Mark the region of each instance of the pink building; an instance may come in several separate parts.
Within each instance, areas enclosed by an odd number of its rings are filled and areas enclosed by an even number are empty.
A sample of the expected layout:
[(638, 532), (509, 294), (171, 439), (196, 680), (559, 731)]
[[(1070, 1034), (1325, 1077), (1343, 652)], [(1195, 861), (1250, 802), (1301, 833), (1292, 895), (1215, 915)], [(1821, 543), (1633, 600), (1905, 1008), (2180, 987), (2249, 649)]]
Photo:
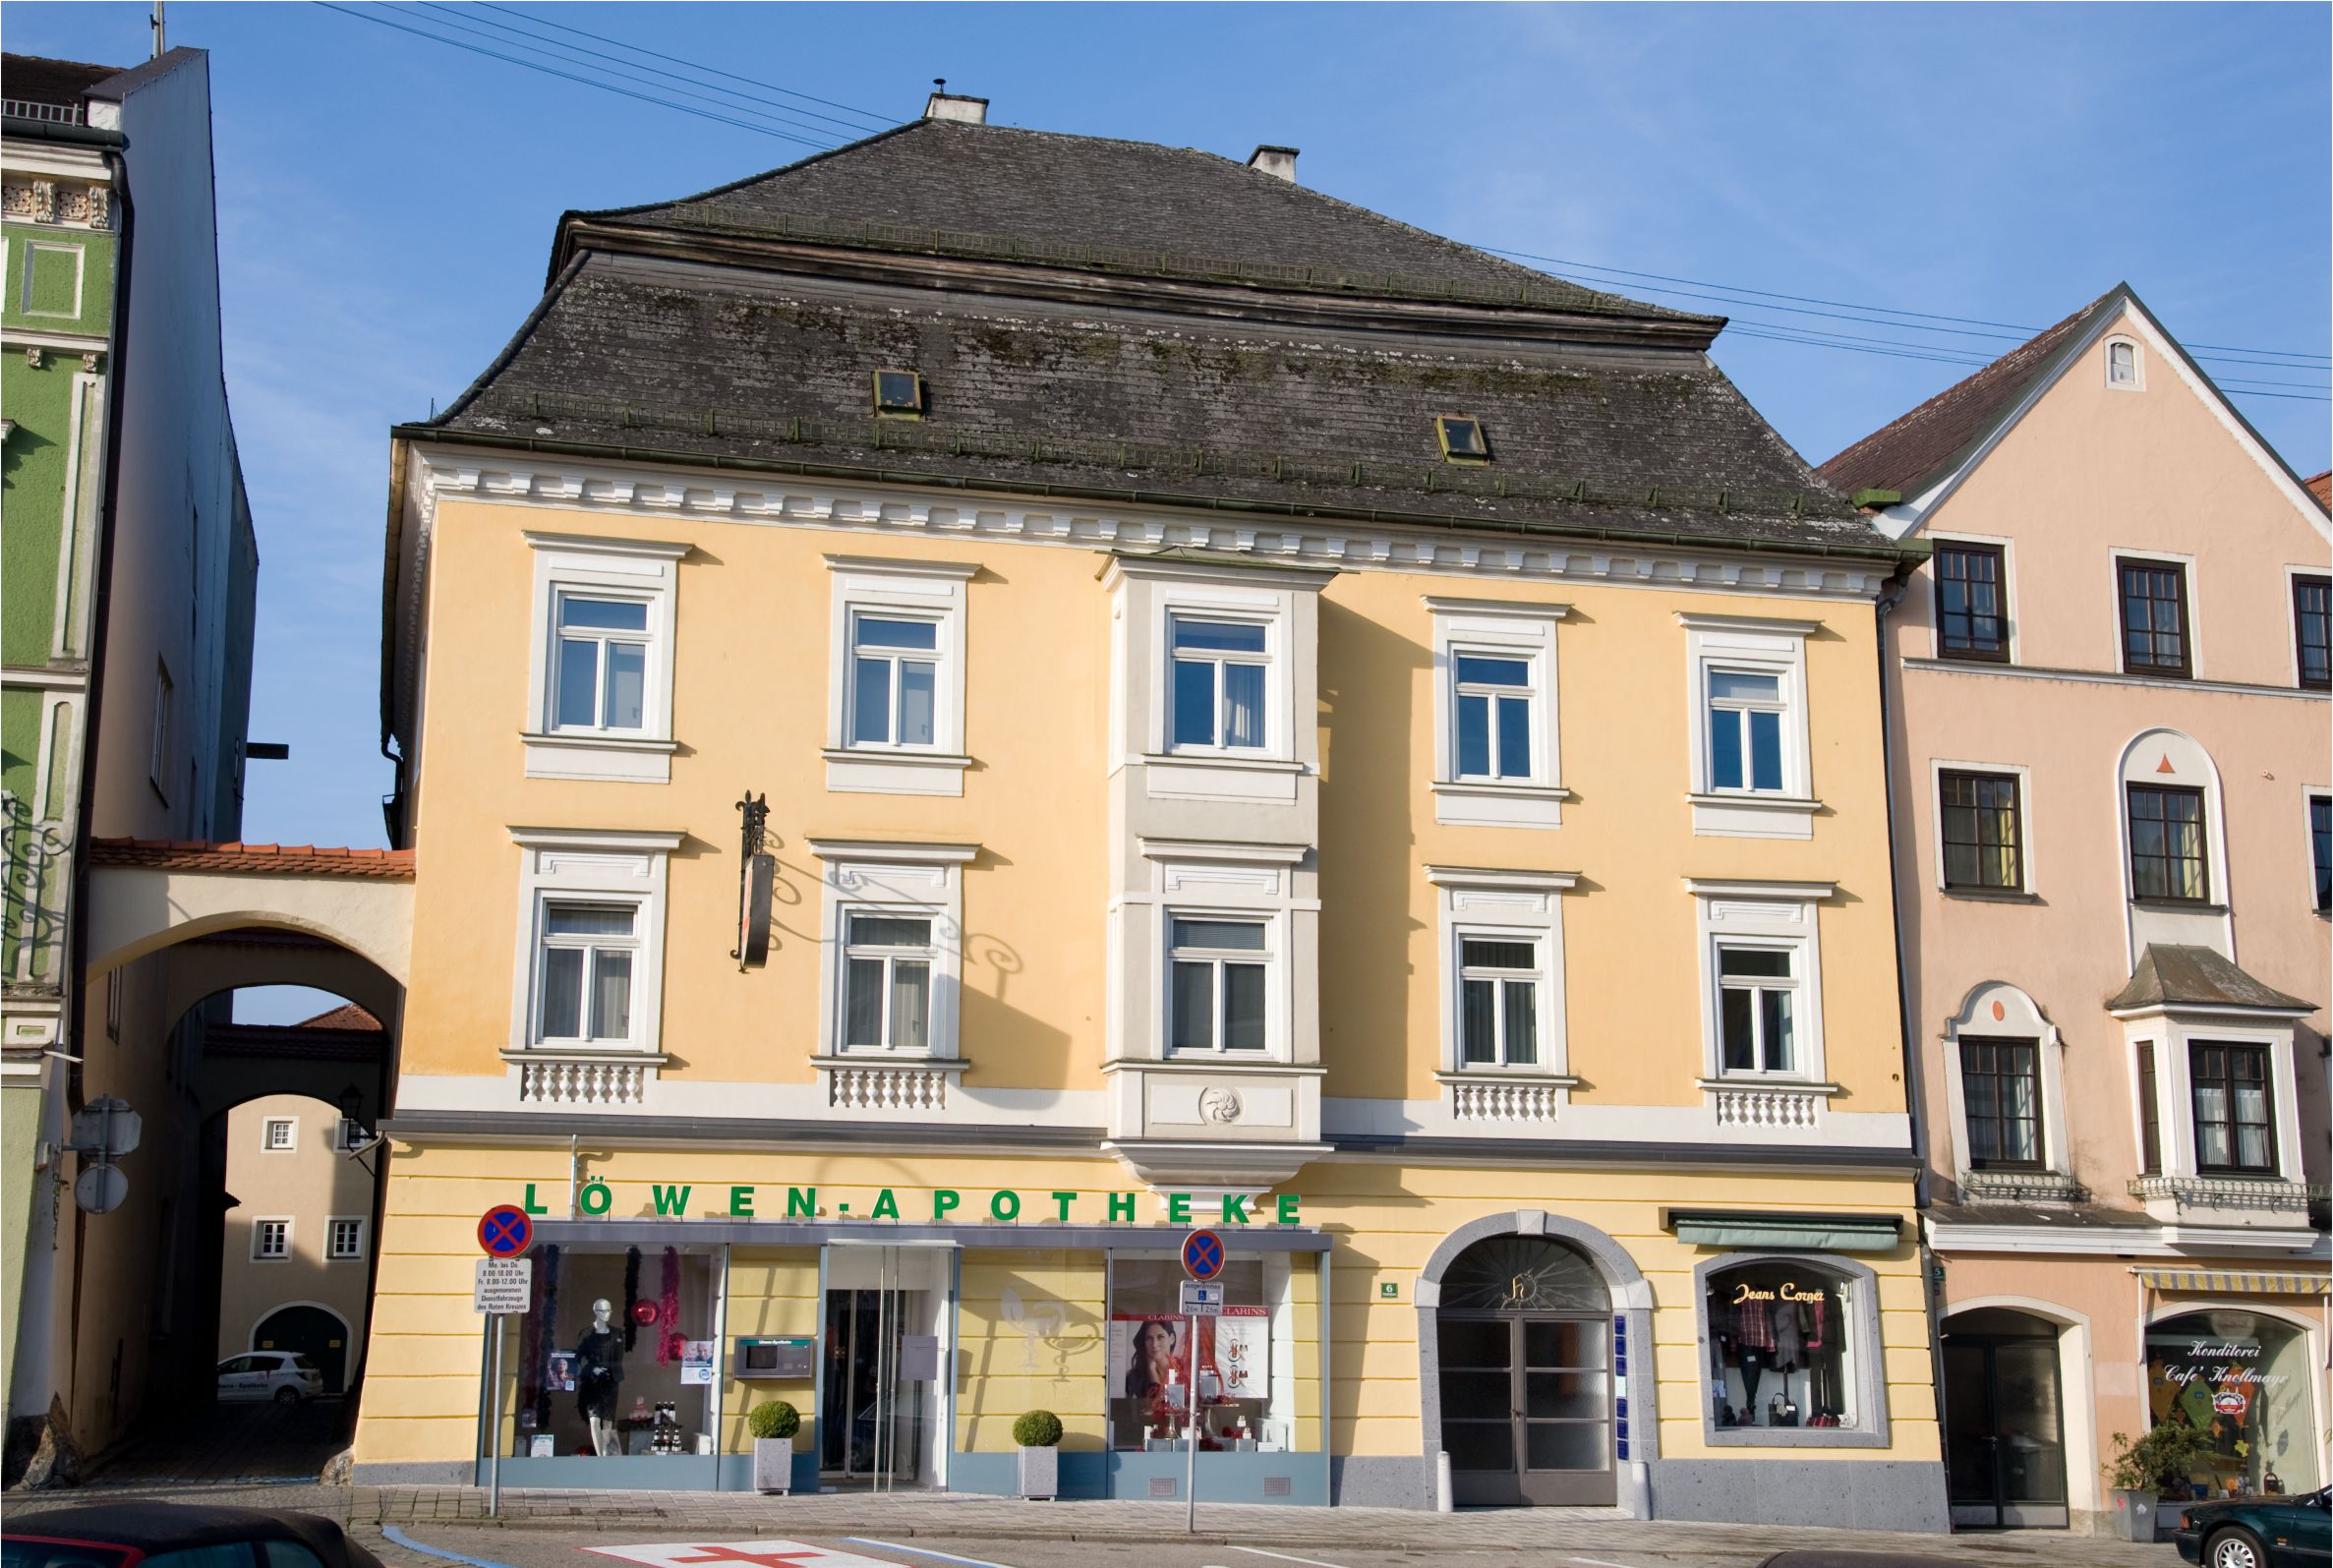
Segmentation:
[(2210, 1450), (2187, 1478), (2193, 1494), (2310, 1489), (2327, 1481), (2328, 804), (2330, 800), (2327, 510), (2127, 287), (2119, 287), (1823, 466), (1887, 530), (1934, 548), (1889, 619), (1887, 687), (1900, 930), (1927, 1167), (1927, 1219), (1954, 1513), (1962, 1526), (2100, 1526), (2113, 1437), (2168, 1421), (2194, 1424)]

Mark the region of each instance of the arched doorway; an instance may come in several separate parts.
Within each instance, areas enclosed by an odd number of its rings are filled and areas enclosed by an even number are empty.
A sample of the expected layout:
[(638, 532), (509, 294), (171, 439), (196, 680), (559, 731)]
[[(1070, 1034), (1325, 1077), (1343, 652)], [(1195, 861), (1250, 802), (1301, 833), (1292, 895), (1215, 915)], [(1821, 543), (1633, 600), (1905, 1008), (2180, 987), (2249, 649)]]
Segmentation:
[(2064, 1528), (2070, 1523), (2058, 1325), (2019, 1310), (1986, 1307), (1946, 1318), (1942, 1333), (1945, 1426), (1953, 1523), (1961, 1528)]
[(350, 1328), (335, 1312), (308, 1303), (283, 1306), (260, 1321), (253, 1331), (251, 1349), (299, 1353), (322, 1372), (323, 1392), (336, 1395), (345, 1391), (347, 1363), (350, 1352)]
[(1460, 1505), (1610, 1505), (1616, 1501), (1611, 1301), (1604, 1280), (1585, 1253), (1545, 1236), (1503, 1235), (1476, 1242), (1443, 1274), (1435, 1322), (1442, 1447), (1451, 1461), (1453, 1500)]

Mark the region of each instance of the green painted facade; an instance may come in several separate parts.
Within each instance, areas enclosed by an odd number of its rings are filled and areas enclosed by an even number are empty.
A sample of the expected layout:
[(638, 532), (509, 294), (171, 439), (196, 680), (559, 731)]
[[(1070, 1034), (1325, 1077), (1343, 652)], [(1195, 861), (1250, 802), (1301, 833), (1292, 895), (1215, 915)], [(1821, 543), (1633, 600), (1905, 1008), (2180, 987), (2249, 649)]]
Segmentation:
[[(0, 414), (8, 422), (0, 458), (0, 659), (8, 677), (0, 687), (0, 976), (8, 999), (7, 1044), (22, 1048), (62, 1025), (66, 906), (87, 712), (97, 523), (106, 486), (105, 437), (118, 241), (114, 232), (80, 222), (0, 224)], [(33, 1162), (43, 1126), (45, 1076), (33, 1062), (19, 1062), (0, 1080), (0, 1411), (13, 1410), (20, 1322), (28, 1300), (50, 1301), (28, 1292), (31, 1248), (48, 1249), (53, 1219), (35, 1211), (61, 1194)]]

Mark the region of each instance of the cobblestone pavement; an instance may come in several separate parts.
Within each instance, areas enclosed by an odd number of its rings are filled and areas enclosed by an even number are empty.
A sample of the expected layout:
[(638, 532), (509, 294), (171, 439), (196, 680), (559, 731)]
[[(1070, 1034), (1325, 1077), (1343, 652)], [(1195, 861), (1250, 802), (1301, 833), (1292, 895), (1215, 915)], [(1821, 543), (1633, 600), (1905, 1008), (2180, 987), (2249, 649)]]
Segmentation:
[[(379, 1533), (393, 1527), (410, 1541), (514, 1568), (588, 1568), (577, 1550), (631, 1540), (806, 1540), (829, 1544), (870, 1538), (897, 1544), (892, 1561), (945, 1561), (947, 1554), (1009, 1568), (1091, 1568), (1092, 1562), (1140, 1559), (1146, 1568), (1219, 1567), (1233, 1551), (1251, 1568), (1292, 1556), (1349, 1568), (1481, 1553), (1535, 1563), (1602, 1563), (1610, 1568), (1675, 1564), (1751, 1565), (1785, 1547), (1902, 1552), (1999, 1568), (2049, 1564), (2173, 1567), (2175, 1549), (2041, 1532), (1945, 1537), (1863, 1531), (1630, 1521), (1605, 1510), (1487, 1510), (1438, 1515), (1403, 1510), (1200, 1504), (1197, 1537), (1185, 1536), (1182, 1505), (1129, 1501), (1033, 1503), (986, 1497), (928, 1495), (872, 1498), (857, 1493), (769, 1499), (740, 1493), (506, 1490), (500, 1519), (488, 1519), (483, 1489), (462, 1487), (174, 1484), (164, 1488), (124, 1481), (9, 1499), (9, 1512), (162, 1492), (175, 1499), (313, 1510), (340, 1520), (395, 1568), (444, 1568), (444, 1559), (404, 1550)], [(1194, 1545), (1221, 1548), (1194, 1557)]]
[(200, 1405), (145, 1423), (140, 1440), (106, 1458), (89, 1484), (105, 1487), (174, 1484), (242, 1484), (296, 1483), (314, 1480), (333, 1454), (345, 1446), (354, 1409), (338, 1398), (321, 1398), (288, 1406), (265, 1402)]

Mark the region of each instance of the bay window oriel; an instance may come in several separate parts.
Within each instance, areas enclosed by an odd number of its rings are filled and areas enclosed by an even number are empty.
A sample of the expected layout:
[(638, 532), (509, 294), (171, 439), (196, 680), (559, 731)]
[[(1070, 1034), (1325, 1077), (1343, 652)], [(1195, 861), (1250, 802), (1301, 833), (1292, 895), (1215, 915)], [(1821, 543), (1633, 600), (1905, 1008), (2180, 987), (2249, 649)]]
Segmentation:
[(1173, 1051), (1263, 1051), (1268, 1046), (1269, 993), (1273, 960), (1267, 921), (1177, 913), (1170, 916), (1168, 1047)]
[(1170, 617), (1172, 661), (1172, 699), (1169, 741), (1172, 749), (1262, 751), (1270, 739), (1267, 683), (1271, 663), (1268, 625), (1261, 622), (1208, 617), (1178, 612)]
[(2197, 1168), (2203, 1174), (2272, 1175), (2278, 1169), (2268, 1047), (2258, 1044), (2196, 1040), (2187, 1043)]

